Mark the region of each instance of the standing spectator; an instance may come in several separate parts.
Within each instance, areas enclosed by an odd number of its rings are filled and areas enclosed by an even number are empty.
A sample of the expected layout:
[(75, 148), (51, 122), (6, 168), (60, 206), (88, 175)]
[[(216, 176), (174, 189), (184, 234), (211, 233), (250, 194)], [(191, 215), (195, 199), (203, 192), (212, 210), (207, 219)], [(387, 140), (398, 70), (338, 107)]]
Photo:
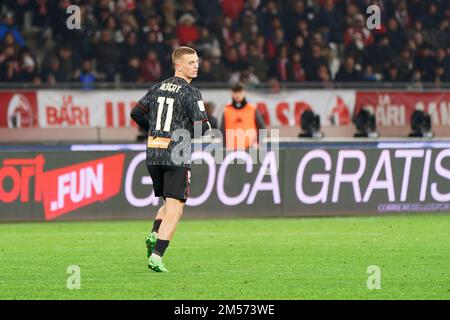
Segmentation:
[(224, 144), (227, 149), (232, 149), (236, 150), (249, 148), (257, 145), (259, 136), (259, 129), (266, 129), (262, 115), (255, 106), (247, 102), (245, 94), (245, 86), (239, 83), (232, 86), (232, 102), (225, 107), (221, 124), (221, 130), (223, 133)]

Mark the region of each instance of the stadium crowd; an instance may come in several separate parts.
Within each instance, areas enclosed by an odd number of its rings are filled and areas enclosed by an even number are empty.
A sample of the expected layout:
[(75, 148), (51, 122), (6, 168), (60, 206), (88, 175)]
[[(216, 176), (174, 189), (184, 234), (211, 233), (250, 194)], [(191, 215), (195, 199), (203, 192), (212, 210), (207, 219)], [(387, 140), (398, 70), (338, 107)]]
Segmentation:
[[(319, 82), (330, 86), (335, 82), (385, 81), (389, 82), (436, 83), (450, 82), (450, 1), (446, 0), (257, 0), (138, 0), (3, 0), (0, 30), (0, 82), (26, 82), (41, 83), (78, 82), (85, 83), (118, 81), (129, 82), (154, 82), (172, 75), (170, 55), (174, 47), (181, 45), (193, 46), (198, 52), (201, 60), (198, 81), (256, 84), (266, 82)], [(366, 8), (375, 3), (381, 8), (381, 29), (368, 30)], [(81, 13), (81, 29), (69, 30), (65, 24), (69, 16), (65, 9), (72, 4), (78, 5)]]

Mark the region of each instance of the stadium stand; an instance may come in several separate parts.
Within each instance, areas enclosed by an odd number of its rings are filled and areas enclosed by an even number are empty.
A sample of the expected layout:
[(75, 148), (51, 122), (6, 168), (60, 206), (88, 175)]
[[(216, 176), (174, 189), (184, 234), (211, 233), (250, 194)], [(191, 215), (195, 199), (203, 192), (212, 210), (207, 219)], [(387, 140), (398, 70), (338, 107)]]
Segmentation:
[[(315, 81), (322, 82), (412, 82), (417, 86), (424, 82), (432, 83), (437, 86), (450, 80), (450, 4), (446, 1), (410, 1), (320, 0), (316, 1), (234, 0), (213, 1), (205, 0), (164, 0), (38, 1), (19, 1), (5, 0), (2, 6), (2, 23), (0, 29), (0, 78), (1, 82), (56, 83), (69, 81), (89, 83), (93, 81), (154, 82), (171, 75), (170, 53), (177, 45), (188, 45), (197, 49), (203, 59), (199, 81), (244, 82), (257, 84), (268, 80), (299, 83)], [(367, 5), (375, 3), (380, 6), (383, 19), (380, 30), (370, 30), (365, 26)], [(81, 10), (81, 29), (74, 32), (65, 27), (66, 9), (71, 4), (78, 4)]]

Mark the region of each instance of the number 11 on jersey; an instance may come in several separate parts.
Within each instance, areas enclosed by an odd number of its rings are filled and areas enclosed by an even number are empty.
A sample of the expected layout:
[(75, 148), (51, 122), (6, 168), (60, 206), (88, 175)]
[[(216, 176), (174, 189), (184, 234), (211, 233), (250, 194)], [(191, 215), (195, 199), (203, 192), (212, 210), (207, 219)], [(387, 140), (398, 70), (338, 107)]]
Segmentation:
[(156, 126), (155, 130), (161, 130), (161, 119), (164, 106), (166, 103), (168, 107), (165, 121), (163, 131), (170, 132), (170, 128), (172, 120), (173, 109), (174, 99), (172, 98), (160, 97), (159, 96), (157, 100), (158, 104), (157, 117)]

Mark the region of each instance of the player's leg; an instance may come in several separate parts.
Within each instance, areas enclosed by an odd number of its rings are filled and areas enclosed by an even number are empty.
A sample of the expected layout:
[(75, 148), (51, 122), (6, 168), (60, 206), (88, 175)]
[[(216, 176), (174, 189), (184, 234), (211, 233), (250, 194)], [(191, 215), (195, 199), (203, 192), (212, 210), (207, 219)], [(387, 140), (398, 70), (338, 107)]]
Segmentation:
[[(165, 205), (163, 205), (158, 211), (155, 219), (153, 223), (153, 226), (151, 231), (148, 235), (145, 240), (147, 251), (147, 258), (149, 258), (153, 250), (156, 243), (160, 226), (165, 214)], [(163, 196), (164, 184), (164, 179), (163, 170), (161, 166), (154, 166), (148, 165), (147, 168), (150, 175), (152, 179), (155, 195), (155, 196), (159, 197)]]
[(189, 192), (190, 174), (190, 170), (186, 168), (176, 167), (171, 167), (164, 173), (164, 196), (166, 197), (165, 210), (165, 215), (160, 227), (157, 240), (152, 254), (149, 260), (149, 267), (156, 271), (161, 271), (157, 268), (162, 268), (166, 271), (161, 259), (174, 235), (178, 223), (183, 213), (183, 208)]
[(160, 272), (167, 272), (167, 270), (162, 262), (162, 258), (172, 238), (183, 212), (184, 202), (177, 199), (170, 198), (166, 198), (165, 209), (165, 215), (160, 227), (157, 240), (153, 249), (153, 251), (149, 259), (149, 267), (153, 270)]

